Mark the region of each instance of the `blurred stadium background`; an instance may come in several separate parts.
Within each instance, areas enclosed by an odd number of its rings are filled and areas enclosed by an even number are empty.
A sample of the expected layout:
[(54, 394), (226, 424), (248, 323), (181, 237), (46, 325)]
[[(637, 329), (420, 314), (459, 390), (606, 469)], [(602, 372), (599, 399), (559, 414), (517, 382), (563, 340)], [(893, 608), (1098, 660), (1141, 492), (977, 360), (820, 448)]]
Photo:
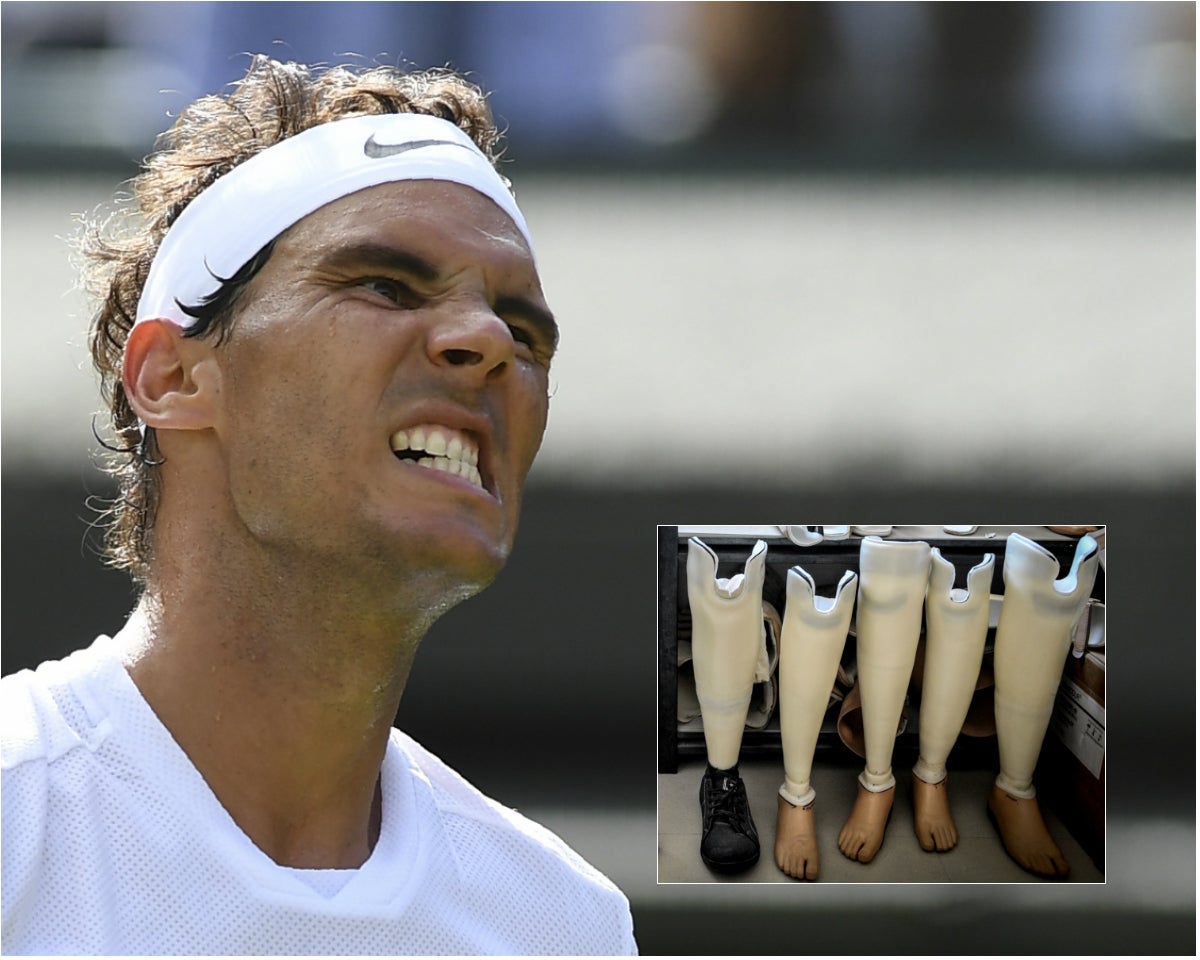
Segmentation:
[[(494, 589), (447, 617), (424, 644), (399, 723), (496, 797), (548, 822), (628, 891), (643, 953), (944, 952), (1195, 953), (1195, 6), (1190, 3), (5, 3), (0, 9), (3, 193), (2, 332), (4, 673), (62, 654), (118, 627), (133, 600), (127, 583), (96, 560), (85, 499), (110, 490), (94, 466), (90, 416), (98, 407), (85, 349), (87, 311), (67, 261), (74, 216), (110, 198), (182, 104), (238, 78), (251, 51), (308, 62), (450, 63), (493, 92), (493, 110), (509, 127), (510, 172), (536, 238), (545, 287), (564, 329), (549, 431), (531, 482), (517, 556)], [(881, 522), (1107, 522), (1114, 563), (1109, 596), (1108, 884), (1094, 889), (881, 887), (845, 889), (655, 885), (655, 524), (849, 520)]]

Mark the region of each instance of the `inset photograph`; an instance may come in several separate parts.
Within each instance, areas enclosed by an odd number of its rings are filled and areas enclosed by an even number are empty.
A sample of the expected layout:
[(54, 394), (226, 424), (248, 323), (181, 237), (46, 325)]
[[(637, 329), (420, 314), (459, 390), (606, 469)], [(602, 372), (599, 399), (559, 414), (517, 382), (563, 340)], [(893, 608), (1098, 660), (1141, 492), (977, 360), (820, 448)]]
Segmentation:
[(659, 678), (658, 882), (980, 883), (1105, 882), (1105, 526), (1101, 525), (683, 525), (658, 527)]

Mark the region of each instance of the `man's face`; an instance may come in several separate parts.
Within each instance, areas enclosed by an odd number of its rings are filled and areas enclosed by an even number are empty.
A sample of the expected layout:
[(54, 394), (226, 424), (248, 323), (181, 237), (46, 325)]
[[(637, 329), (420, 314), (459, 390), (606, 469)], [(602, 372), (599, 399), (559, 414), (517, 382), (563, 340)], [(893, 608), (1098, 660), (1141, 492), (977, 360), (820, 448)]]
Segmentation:
[(403, 578), (408, 586), (421, 575), (478, 589), (493, 578), (509, 554), (517, 525), (523, 482), (541, 442), (548, 410), (548, 370), (557, 335), (528, 247), (518, 229), (494, 203), (467, 187), (435, 180), (383, 184), (339, 199), (300, 221), (281, 236), (270, 259), (239, 299), (232, 336), (216, 350), (222, 374), (217, 433), (236, 521), (261, 548), (301, 563), (313, 561)]

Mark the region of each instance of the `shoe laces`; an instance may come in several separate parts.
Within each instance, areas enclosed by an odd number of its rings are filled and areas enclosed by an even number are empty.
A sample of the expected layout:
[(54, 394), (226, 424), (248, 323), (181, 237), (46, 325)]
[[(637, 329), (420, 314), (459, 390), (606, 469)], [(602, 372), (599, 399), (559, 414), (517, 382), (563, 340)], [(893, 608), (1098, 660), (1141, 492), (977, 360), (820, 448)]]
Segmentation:
[(741, 832), (747, 832), (747, 807), (744, 788), (741, 779), (725, 776), (718, 779), (710, 779), (707, 794), (706, 827), (719, 820), (723, 820)]

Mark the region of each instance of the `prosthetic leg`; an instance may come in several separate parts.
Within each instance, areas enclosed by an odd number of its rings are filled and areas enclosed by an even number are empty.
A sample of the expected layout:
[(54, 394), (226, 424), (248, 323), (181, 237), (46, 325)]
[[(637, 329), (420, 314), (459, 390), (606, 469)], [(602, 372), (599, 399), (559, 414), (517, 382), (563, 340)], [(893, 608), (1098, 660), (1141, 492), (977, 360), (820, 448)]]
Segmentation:
[(762, 600), (767, 545), (757, 540), (743, 572), (726, 579), (717, 579), (718, 556), (698, 538), (689, 539), (687, 573), (689, 606), (692, 614), (692, 646), (696, 687), (703, 723), (709, 765), (701, 782), (700, 799), (703, 819), (701, 857), (710, 868), (723, 872), (735, 872), (752, 867), (759, 857), (759, 844), (744, 788), (736, 767), (755, 676), (766, 656)]
[(873, 858), (881, 846), (894, 799), (895, 783), (891, 762), (897, 728), (913, 666), (920, 633), (922, 609), (929, 577), (930, 549), (928, 543), (886, 541), (871, 536), (861, 541), (859, 603), (857, 618), (858, 668), (867, 763), (859, 779), (857, 800), (838, 838), (838, 847), (846, 857), (866, 863)]
[(995, 710), (1001, 770), (989, 797), (988, 811), (1010, 856), (1024, 869), (1043, 876), (1066, 876), (1070, 866), (1050, 835), (1041, 815), (1032, 781), (1071, 639), (1071, 629), (1093, 588), (1098, 560), (1096, 541), (1086, 535), (1078, 543), (1070, 572), (1058, 581), (1059, 563), (1047, 549), (1015, 532), (1008, 537), (1004, 567), (1005, 592), (995, 642)]
[(815, 793), (810, 782), (813, 757), (821, 723), (829, 704), (856, 596), (858, 575), (848, 570), (837, 585), (833, 599), (817, 596), (812, 575), (797, 565), (788, 571), (787, 598), (780, 650), (780, 719), (785, 771), (785, 779), (779, 791), (775, 852), (776, 865), (785, 873), (798, 879), (817, 880), (819, 864), (815, 830)]
[(914, 831), (923, 850), (945, 852), (957, 845), (957, 831), (950, 811), (946, 786), (946, 761), (967, 716), (981, 666), (988, 624), (990, 593), (995, 557), (989, 553), (968, 573), (966, 589), (954, 589), (955, 569), (937, 549), (933, 549), (929, 588), (926, 603), (926, 658), (919, 721), (919, 759), (913, 770)]

